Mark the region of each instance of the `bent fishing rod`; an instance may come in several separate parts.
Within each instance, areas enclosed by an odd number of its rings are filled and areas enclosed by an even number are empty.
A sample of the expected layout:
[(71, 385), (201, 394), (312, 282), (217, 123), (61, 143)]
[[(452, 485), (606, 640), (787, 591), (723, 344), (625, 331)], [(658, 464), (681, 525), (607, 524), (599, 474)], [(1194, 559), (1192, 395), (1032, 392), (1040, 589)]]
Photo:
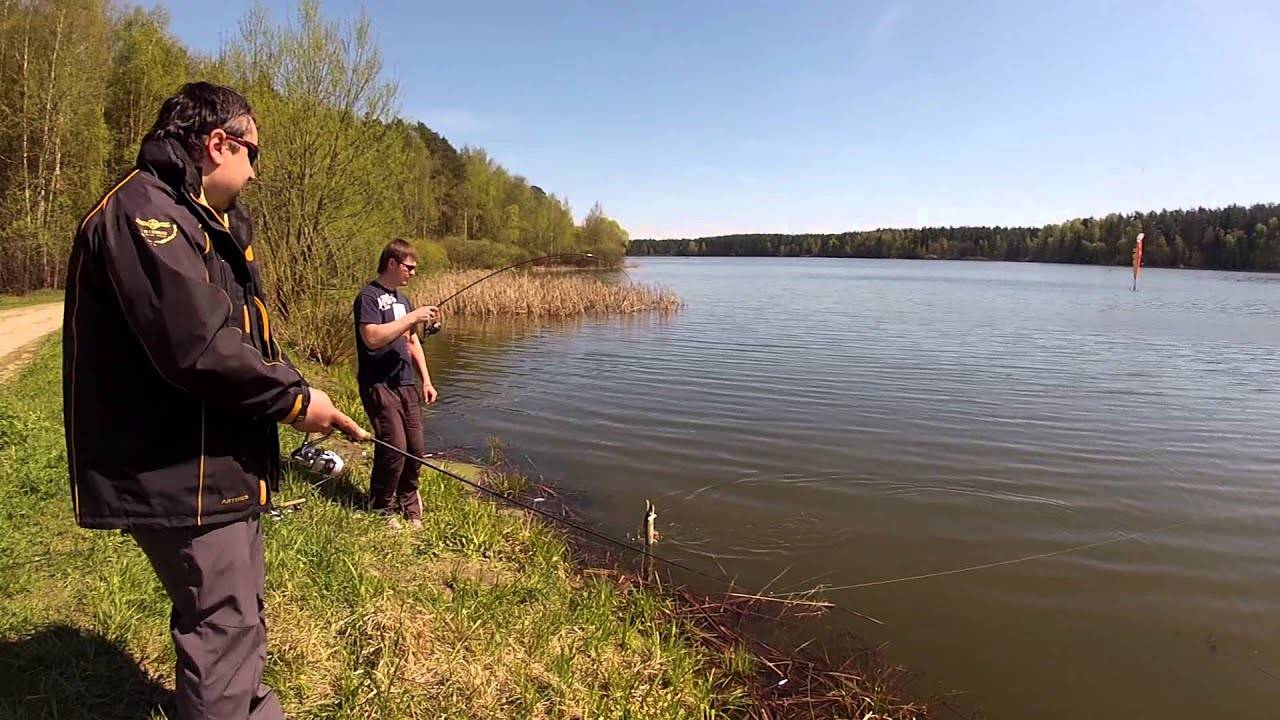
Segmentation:
[[(512, 504), (555, 522), (563, 524), (608, 544), (652, 558), (671, 566), (717, 582), (723, 580), (675, 561), (656, 555), (645, 549), (612, 537), (563, 517), (545, 511), (531, 504), (498, 492), (429, 461), (438, 458), (439, 453), (429, 453), (419, 456), (398, 447), (371, 434), (361, 437), (347, 436), (357, 442), (371, 442), (418, 464), (463, 483), (500, 501)], [(309, 432), (302, 445), (292, 453), (292, 457), (308, 467), (317, 468), (320, 458), (316, 450), (333, 435), (333, 430), (311, 441)], [(328, 476), (322, 483), (343, 469), (341, 464), (318, 468), (320, 473)]]
[[(595, 259), (595, 255), (591, 253), (579, 252), (546, 255), (511, 264), (496, 270), (468, 284), (435, 304), (435, 307), (440, 308), (469, 289), (499, 274), (527, 265), (550, 259), (573, 257), (582, 257)], [(431, 335), (440, 331), (441, 325), (437, 320), (424, 325), (425, 335)]]

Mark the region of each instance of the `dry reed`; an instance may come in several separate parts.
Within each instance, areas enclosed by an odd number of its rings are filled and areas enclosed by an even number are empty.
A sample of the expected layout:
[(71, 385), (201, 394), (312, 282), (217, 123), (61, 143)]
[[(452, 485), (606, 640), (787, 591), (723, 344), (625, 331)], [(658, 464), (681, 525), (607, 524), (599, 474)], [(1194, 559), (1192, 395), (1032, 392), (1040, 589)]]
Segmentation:
[[(682, 307), (679, 297), (667, 287), (637, 283), (611, 283), (587, 274), (538, 272), (500, 275), (477, 285), (453, 300), (446, 307), (446, 312), (458, 316), (485, 317), (516, 316), (539, 317), (566, 317), (593, 314), (628, 314), (646, 312), (672, 312)], [(424, 304), (437, 302), (481, 278), (490, 271), (474, 270), (446, 273), (429, 279), (417, 290), (415, 301)]]

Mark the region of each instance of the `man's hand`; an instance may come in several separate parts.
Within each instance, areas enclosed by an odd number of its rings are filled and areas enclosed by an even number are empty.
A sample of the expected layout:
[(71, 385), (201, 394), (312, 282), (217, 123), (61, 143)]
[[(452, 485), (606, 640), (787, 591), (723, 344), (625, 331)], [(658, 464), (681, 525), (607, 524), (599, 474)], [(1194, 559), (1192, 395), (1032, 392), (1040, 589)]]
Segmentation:
[(431, 383), (424, 383), (423, 388), (423, 399), (426, 404), (433, 404), (438, 398), (438, 392)]
[(355, 441), (364, 441), (370, 439), (370, 434), (361, 428), (356, 422), (336, 408), (325, 391), (313, 387), (310, 391), (310, 401), (304, 417), (294, 422), (292, 426), (299, 431), (310, 433), (312, 432), (326, 434), (336, 429)]
[(439, 315), (439, 311), (437, 306), (423, 306), (414, 309), (410, 314), (414, 319), (414, 324), (431, 322), (437, 319)]
[(358, 331), (365, 345), (372, 350), (379, 350), (401, 337), (413, 335), (415, 326), (420, 323), (433, 322), (438, 316), (438, 306), (424, 306), (415, 309), (392, 321), (385, 323), (358, 323)]

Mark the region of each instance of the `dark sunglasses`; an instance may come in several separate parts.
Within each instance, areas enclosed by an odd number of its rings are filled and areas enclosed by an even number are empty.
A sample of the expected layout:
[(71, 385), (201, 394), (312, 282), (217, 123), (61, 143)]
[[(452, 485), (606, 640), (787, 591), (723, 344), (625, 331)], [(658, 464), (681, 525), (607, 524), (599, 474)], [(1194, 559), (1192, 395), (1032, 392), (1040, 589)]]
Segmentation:
[(401, 265), (408, 271), (412, 273), (416, 270), (417, 265), (400, 261), (396, 261)]
[(248, 160), (251, 166), (256, 166), (256, 162), (259, 154), (259, 146), (255, 143), (246, 140), (237, 136), (227, 134), (226, 138), (244, 147), (248, 154)]

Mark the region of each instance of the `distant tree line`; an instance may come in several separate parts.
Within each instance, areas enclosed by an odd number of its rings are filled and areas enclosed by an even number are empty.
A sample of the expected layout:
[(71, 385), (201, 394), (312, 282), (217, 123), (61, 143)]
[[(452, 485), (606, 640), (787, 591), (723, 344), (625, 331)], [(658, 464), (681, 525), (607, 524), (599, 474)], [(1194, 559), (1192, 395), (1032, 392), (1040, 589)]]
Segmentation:
[(1137, 234), (1144, 233), (1144, 266), (1269, 271), (1280, 271), (1280, 204), (1271, 203), (1248, 206), (1234, 205), (1219, 209), (1166, 210), (1145, 213), (1111, 214), (1101, 218), (1083, 218), (1041, 227), (930, 227), (915, 229), (887, 229), (829, 234), (746, 234), (684, 239), (634, 239), (629, 246), (630, 255), (839, 257), (933, 259), (978, 259), (1112, 265), (1130, 264)]

